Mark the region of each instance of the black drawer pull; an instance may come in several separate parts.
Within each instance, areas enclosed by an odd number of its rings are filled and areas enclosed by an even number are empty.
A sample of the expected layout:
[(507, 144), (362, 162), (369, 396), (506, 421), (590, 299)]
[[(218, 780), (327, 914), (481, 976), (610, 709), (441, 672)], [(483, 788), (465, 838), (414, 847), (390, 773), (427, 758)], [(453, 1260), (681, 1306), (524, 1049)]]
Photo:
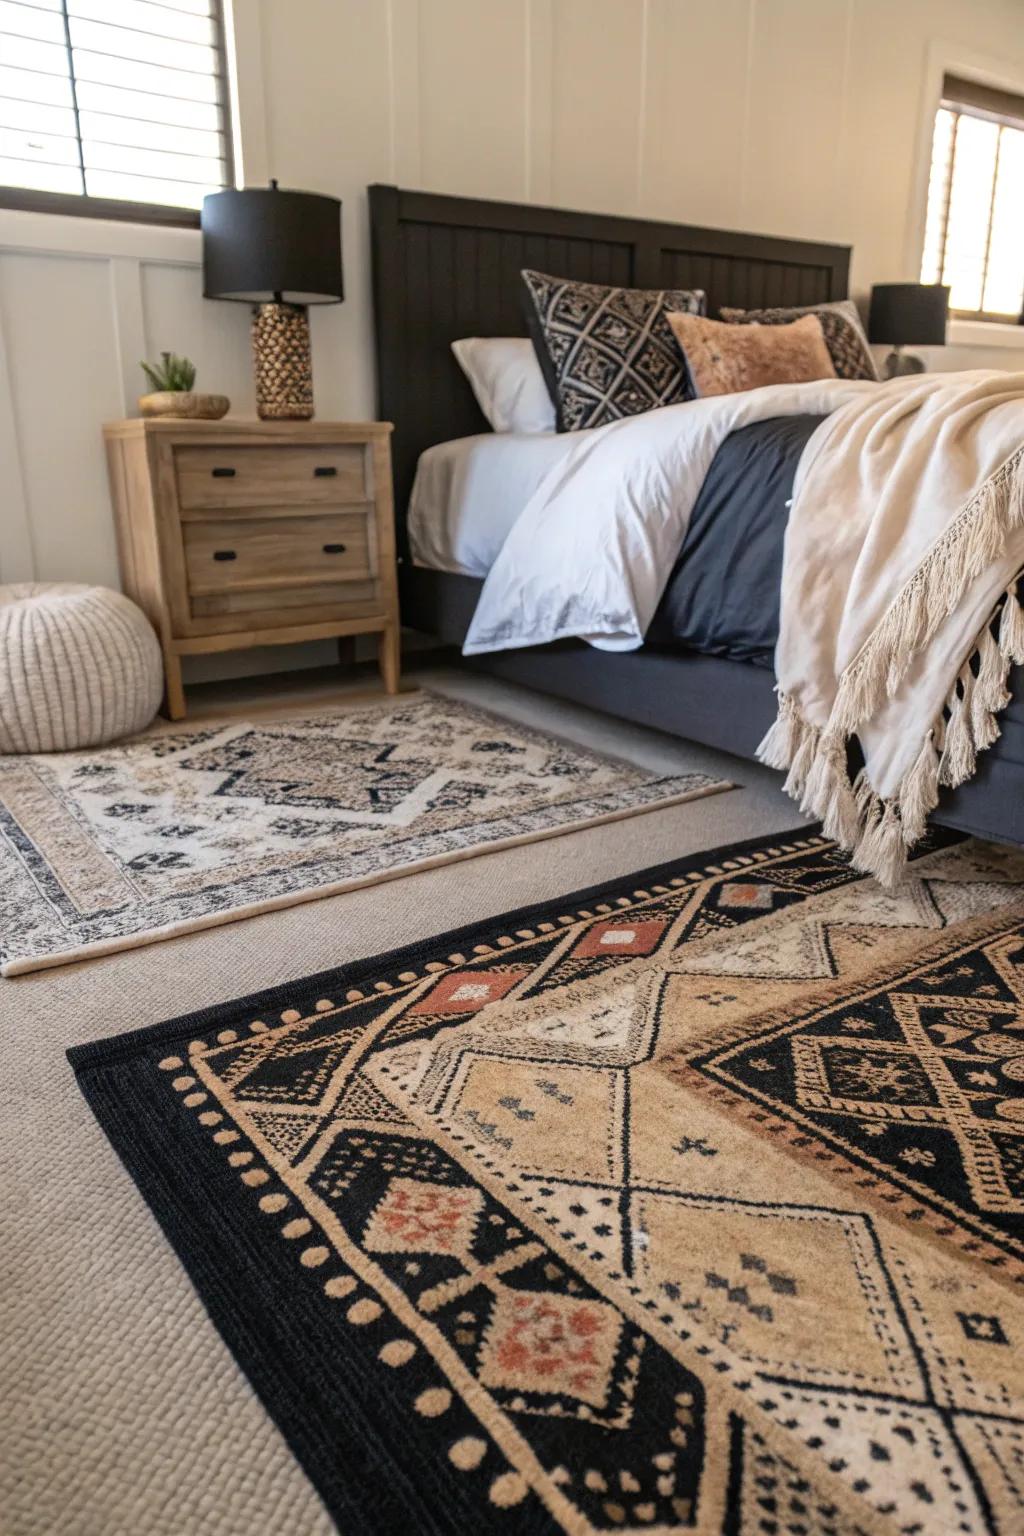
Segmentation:
[(211, 475), (216, 478), (233, 478), (237, 470), (233, 467), (214, 467), (211, 471)]
[(232, 561), (237, 558), (237, 554), (235, 550), (218, 550), (213, 552), (213, 560), (221, 562), (228, 561)]
[(323, 545), (323, 552), (326, 554), (343, 554), (346, 550), (346, 545), (342, 543), (327, 543)]
[(337, 477), (337, 468), (334, 466), (316, 466), (313, 471), (314, 477), (321, 478)]

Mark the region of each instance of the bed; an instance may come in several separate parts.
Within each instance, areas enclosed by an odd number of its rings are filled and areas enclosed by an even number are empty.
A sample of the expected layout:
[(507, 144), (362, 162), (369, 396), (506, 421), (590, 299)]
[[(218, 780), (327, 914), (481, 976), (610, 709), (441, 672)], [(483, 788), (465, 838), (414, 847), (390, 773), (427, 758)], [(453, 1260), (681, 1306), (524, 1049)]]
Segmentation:
[[(806, 305), (846, 298), (850, 251), (845, 247), (623, 218), (443, 196), (378, 186), (370, 187), (379, 414), (394, 422), (394, 467), (403, 623), (461, 647), (476, 607), (488, 561), (514, 514), (518, 488), (559, 452), (559, 441), (529, 445), (530, 469), (514, 444), (496, 445), (449, 347), (460, 336), (524, 336), (518, 273), (527, 266), (579, 279), (644, 287), (705, 288), (713, 312), (723, 306)], [(750, 759), (775, 715), (774, 677), (765, 652), (772, 631), (768, 574), (746, 651), (736, 647), (734, 624), (719, 654), (708, 654), (708, 625), (715, 623), (715, 601), (693, 604), (695, 583), (681, 596), (672, 578), (641, 650), (606, 652), (575, 641), (467, 657), (468, 666)], [(980, 758), (976, 776), (955, 791), (945, 791), (934, 819), (944, 825), (999, 840), (1024, 844), (1024, 678), (1019, 667), (1010, 680), (1014, 698), (1001, 717), (1002, 738)], [(418, 462), (430, 449), (436, 507), (453, 508), (452, 525), (434, 549), (411, 559), (409, 505)], [(458, 494), (493, 501), (493, 512), (467, 541), (458, 511)], [(712, 555), (698, 548), (704, 520), (695, 513), (682, 554), (691, 562)], [(702, 631), (702, 652), (687, 646), (687, 625)], [(706, 511), (715, 487), (704, 487)]]

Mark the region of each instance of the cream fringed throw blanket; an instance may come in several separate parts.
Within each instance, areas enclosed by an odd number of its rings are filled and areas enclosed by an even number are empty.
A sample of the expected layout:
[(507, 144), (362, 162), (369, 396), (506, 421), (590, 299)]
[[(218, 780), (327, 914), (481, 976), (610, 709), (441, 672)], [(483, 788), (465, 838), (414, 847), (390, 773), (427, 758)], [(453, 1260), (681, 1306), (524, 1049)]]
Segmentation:
[[(762, 762), (790, 771), (784, 788), (853, 856), (854, 865), (891, 886), (899, 880), (908, 849), (921, 837), (942, 785), (956, 786), (974, 774), (977, 755), (1000, 735), (995, 717), (1008, 701), (1006, 682), (1011, 661), (1024, 661), (1024, 617), (1013, 590), (1024, 563), (1024, 375), (988, 371), (895, 380), (838, 410), (817, 429), (800, 463), (785, 547), (780, 634), (776, 657), (779, 718), (758, 749)], [(866, 766), (852, 785), (847, 774), (847, 739), (858, 736)]]

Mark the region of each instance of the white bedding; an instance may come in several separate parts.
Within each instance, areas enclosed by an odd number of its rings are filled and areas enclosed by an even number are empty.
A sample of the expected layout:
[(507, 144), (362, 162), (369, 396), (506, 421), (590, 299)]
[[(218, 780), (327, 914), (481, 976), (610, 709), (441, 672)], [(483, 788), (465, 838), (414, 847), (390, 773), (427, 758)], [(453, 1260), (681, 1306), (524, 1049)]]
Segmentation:
[(730, 432), (750, 422), (791, 414), (826, 414), (881, 387), (872, 381), (827, 380), (811, 383), (774, 386), (674, 405), (555, 440), (560, 449), (543, 481), (509, 528), (489, 570), (463, 649), (469, 654), (540, 644), (575, 636), (605, 650), (639, 648), (683, 542), (693, 505), (719, 445)]
[(549, 470), (565, 457), (573, 443), (569, 437), (553, 433), (489, 433), (442, 443), (425, 451), (420, 458), (411, 496), (408, 525), (413, 563), (437, 570), (484, 578), (494, 563), (509, 532)]

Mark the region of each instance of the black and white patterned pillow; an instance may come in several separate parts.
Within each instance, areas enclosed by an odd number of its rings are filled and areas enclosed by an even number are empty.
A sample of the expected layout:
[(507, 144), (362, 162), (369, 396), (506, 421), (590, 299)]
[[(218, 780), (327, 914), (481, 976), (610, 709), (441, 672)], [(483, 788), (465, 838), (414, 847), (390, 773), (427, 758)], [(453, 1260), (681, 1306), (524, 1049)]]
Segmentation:
[(751, 324), (780, 325), (813, 313), (820, 321), (826, 345), (831, 355), (837, 378), (878, 381), (878, 373), (855, 305), (851, 299), (826, 304), (801, 307), (750, 309), (724, 308), (720, 309), (720, 320), (732, 324)]
[(558, 431), (566, 432), (595, 427), (665, 405), (693, 398), (683, 358), (665, 316), (670, 309), (698, 315), (705, 312), (705, 294), (699, 290), (643, 290), (586, 283), (523, 270), (528, 327), (555, 408)]

